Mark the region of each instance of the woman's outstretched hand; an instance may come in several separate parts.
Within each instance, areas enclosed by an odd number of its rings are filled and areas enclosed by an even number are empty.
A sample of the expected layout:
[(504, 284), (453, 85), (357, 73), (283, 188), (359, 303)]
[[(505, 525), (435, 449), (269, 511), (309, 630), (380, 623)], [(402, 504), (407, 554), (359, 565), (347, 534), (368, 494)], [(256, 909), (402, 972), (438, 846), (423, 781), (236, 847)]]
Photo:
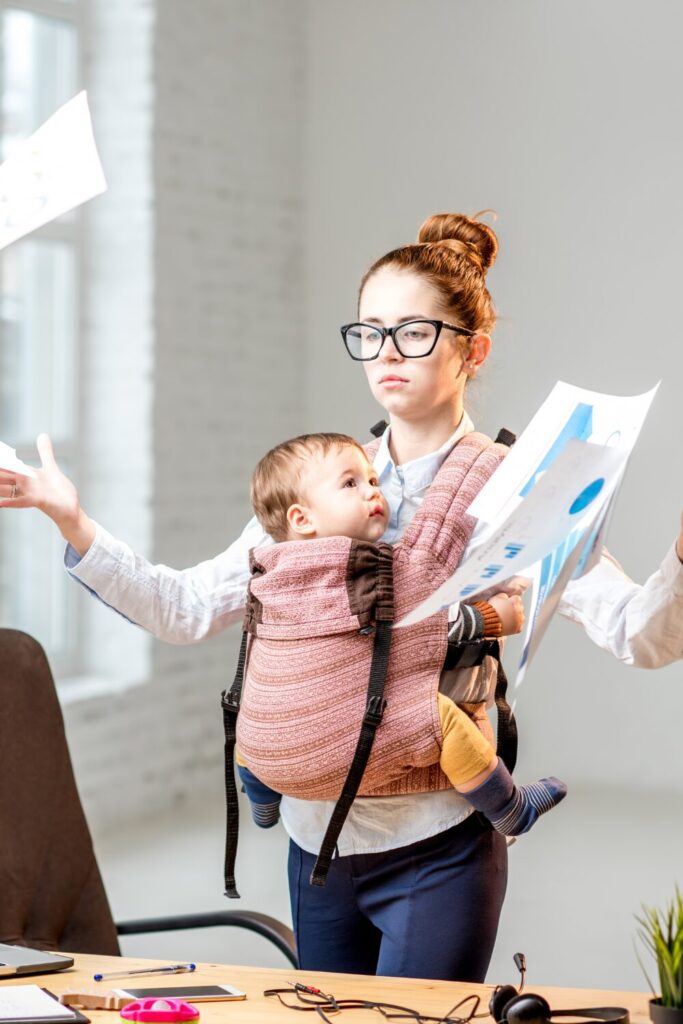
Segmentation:
[(476, 595), (477, 599), (489, 601), (489, 603), (492, 596), (518, 596), (524, 594), (531, 584), (531, 580), (527, 577), (516, 575), (496, 584), (488, 589), (477, 591)]
[(681, 528), (676, 544), (676, 551), (679, 559), (683, 564), (683, 512), (681, 515)]
[(524, 605), (521, 598), (518, 594), (511, 596), (505, 593), (498, 593), (489, 599), (489, 602), (496, 612), (502, 624), (502, 635), (511, 635), (521, 632), (525, 619)]
[(37, 438), (37, 447), (41, 462), (41, 468), (35, 470), (36, 477), (23, 476), (0, 468), (0, 509), (37, 508), (54, 521), (65, 539), (76, 549), (81, 556), (85, 554), (95, 537), (95, 526), (81, 508), (76, 488), (60, 469), (55, 459), (50, 438), (44, 433)]

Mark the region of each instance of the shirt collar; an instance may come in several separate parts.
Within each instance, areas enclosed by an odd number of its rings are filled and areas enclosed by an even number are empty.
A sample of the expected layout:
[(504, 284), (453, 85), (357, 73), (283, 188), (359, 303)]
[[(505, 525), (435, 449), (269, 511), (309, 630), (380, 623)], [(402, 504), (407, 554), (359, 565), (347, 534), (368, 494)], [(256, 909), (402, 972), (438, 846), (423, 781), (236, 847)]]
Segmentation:
[(390, 426), (386, 428), (381, 438), (380, 445), (374, 460), (374, 466), (381, 481), (393, 473), (401, 479), (405, 495), (419, 492), (432, 483), (436, 474), (456, 443), (466, 434), (474, 430), (474, 425), (468, 414), (464, 411), (460, 423), (452, 435), (436, 451), (407, 462), (400, 466), (395, 466), (389, 450)]

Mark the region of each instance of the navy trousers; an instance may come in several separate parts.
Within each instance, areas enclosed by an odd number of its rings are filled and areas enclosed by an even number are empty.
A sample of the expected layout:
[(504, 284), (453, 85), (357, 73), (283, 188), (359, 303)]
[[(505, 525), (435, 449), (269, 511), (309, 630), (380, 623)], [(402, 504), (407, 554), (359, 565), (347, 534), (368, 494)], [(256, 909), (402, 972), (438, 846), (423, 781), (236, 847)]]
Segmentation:
[(344, 972), (478, 982), (483, 982), (491, 958), (507, 882), (507, 850), (505, 840), (475, 813), (461, 824), (424, 841), (382, 853), (333, 858), (325, 888), (308, 884), (316, 857), (290, 842), (289, 865), (290, 898), (300, 966), (303, 970)]

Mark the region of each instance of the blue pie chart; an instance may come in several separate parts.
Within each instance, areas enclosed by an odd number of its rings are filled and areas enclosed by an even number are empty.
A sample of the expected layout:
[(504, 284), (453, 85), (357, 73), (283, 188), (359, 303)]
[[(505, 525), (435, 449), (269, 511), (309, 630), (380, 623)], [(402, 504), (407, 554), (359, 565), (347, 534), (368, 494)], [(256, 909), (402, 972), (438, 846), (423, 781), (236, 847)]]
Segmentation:
[(598, 478), (585, 487), (583, 491), (576, 497), (569, 509), (569, 514), (574, 515), (582, 511), (593, 502), (602, 489), (605, 483), (605, 478)]

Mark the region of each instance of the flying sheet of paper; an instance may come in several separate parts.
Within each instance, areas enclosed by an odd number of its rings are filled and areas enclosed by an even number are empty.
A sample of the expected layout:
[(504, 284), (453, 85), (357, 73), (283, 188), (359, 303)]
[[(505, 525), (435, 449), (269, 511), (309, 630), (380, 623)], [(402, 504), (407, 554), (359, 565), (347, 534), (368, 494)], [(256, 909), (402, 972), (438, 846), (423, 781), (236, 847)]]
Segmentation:
[(573, 533), (579, 538), (590, 529), (621, 476), (627, 453), (621, 450), (572, 439), (538, 480), (534, 487), (510, 514), (471, 555), (445, 583), (400, 622), (399, 626), (412, 624), (455, 602), (464, 600), (514, 575), (518, 575), (566, 542)]
[(0, 441), (0, 468), (19, 475), (36, 478), (36, 474), (34, 469), (19, 459), (16, 454), (16, 450)]
[(81, 92), (62, 107), (31, 136), (17, 144), (0, 167), (0, 249), (84, 202), (106, 190), (106, 183), (94, 140), (86, 93)]

